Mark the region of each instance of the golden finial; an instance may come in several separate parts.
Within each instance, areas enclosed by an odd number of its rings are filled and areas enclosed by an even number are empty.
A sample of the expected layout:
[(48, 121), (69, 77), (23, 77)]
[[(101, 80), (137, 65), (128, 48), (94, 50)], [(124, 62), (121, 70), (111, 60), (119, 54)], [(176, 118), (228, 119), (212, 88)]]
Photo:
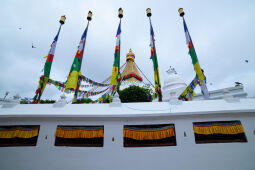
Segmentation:
[(64, 24), (66, 19), (65, 15), (64, 15), (62, 16), (61, 17), (61, 18), (59, 22), (61, 23), (59, 24)]
[(178, 11), (181, 17), (183, 17), (185, 13), (184, 14), (183, 8), (179, 8)]
[(148, 17), (151, 17), (152, 13), (151, 15), (151, 9), (149, 8), (147, 8), (146, 11)]
[(127, 53), (126, 57), (126, 61), (130, 60), (134, 61), (135, 57), (135, 55), (132, 51), (130, 47), (129, 53)]
[(88, 13), (87, 20), (90, 21), (92, 20), (92, 12), (90, 10)]
[(129, 53), (126, 55), (131, 55), (135, 56), (134, 52), (133, 54), (131, 47), (129, 50)]
[(119, 18), (122, 18), (123, 16), (123, 12), (122, 8), (119, 8), (118, 12), (119, 11), (118, 17), (119, 15)]

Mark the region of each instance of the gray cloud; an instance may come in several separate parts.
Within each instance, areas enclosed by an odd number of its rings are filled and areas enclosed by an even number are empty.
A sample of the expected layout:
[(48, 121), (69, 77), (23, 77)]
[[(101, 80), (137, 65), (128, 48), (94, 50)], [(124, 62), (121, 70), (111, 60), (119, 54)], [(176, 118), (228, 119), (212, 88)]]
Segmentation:
[[(82, 67), (82, 73), (95, 81), (103, 81), (111, 74), (118, 22), (117, 11), (120, 6), (124, 11), (124, 17), (122, 21), (121, 50), (121, 63), (125, 63), (125, 55), (131, 47), (136, 56), (136, 62), (146, 75), (153, 83), (153, 67), (150, 59), (149, 34), (149, 23), (145, 11), (149, 6), (152, 10), (152, 21), (155, 33), (157, 52), (162, 85), (166, 76), (165, 71), (170, 65), (176, 68), (179, 75), (188, 83), (192, 80), (195, 74), (185, 41), (182, 22), (177, 11), (179, 7), (183, 7), (186, 13), (185, 17), (196, 49), (201, 67), (205, 70), (208, 84), (209, 90), (234, 86), (235, 80), (243, 83), (249, 96), (255, 96), (254, 84), (255, 86), (253, 47), (254, 34), (253, 30), (254, 26), (253, 22), (255, 2), (251, 1), (192, 1), (150, 1), (146, 0), (136, 1), (129, 0), (115, 1), (106, 1), (100, 0), (92, 1), (78, 0), (74, 1), (28, 0), (9, 0), (0, 2), (1, 25), (0, 30), (0, 67), (1, 71), (0, 78), (0, 97), (8, 90), (13, 94), (18, 93), (23, 97), (33, 97), (44, 63), (43, 57), (47, 55), (51, 43), (57, 32), (59, 19), (61, 15), (65, 14), (67, 18), (66, 23), (62, 28), (56, 50), (51, 72), (51, 78), (56, 80), (65, 81), (74, 57), (81, 35), (87, 24), (86, 17), (89, 10), (93, 11), (93, 18), (90, 24)], [(56, 98), (61, 94), (54, 86), (47, 86), (43, 98)], [(37, 48), (31, 48), (32, 42)], [(249, 60), (249, 63), (245, 63), (245, 59)]]

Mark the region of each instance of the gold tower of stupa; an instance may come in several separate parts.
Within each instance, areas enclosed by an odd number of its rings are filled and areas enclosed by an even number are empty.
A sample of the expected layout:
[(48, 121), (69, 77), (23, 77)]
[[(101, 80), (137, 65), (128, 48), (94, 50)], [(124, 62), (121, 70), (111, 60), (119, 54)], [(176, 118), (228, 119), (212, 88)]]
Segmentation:
[(142, 76), (141, 78), (140, 73), (134, 62), (135, 58), (135, 54), (133, 53), (131, 49), (130, 49), (126, 56), (126, 65), (122, 73), (121, 72), (121, 77), (122, 83), (120, 84), (133, 85), (137, 85), (143, 81)]

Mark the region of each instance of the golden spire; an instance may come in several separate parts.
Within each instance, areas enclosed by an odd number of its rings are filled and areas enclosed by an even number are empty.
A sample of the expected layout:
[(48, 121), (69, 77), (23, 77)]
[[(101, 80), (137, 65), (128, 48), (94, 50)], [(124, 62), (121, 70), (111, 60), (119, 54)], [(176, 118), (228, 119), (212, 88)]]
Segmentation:
[(127, 53), (126, 57), (126, 61), (130, 60), (134, 61), (135, 57), (135, 55), (132, 51), (130, 47), (129, 53)]
[(143, 81), (140, 75), (140, 73), (137, 68), (136, 64), (134, 62), (135, 58), (135, 54), (133, 53), (131, 49), (130, 49), (126, 56), (126, 66), (122, 72), (121, 75), (121, 79), (123, 79), (123, 81), (136, 81), (140, 82)]

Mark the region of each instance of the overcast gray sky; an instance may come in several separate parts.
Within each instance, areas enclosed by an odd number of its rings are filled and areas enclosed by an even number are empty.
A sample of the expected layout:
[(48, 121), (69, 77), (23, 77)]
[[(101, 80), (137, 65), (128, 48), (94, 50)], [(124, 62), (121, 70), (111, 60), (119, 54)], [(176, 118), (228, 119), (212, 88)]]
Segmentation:
[[(255, 70), (254, 43), (255, 37), (254, 32), (255, 0), (216, 0), (212, 1), (202, 0), (183, 1), (163, 0), (74, 0), (1, 0), (0, 5), (0, 89), (0, 98), (7, 90), (13, 95), (18, 93), (23, 97), (33, 97), (45, 61), (43, 57), (47, 55), (50, 45), (58, 31), (60, 15), (66, 15), (66, 22), (63, 26), (59, 37), (51, 72), (51, 79), (65, 81), (74, 58), (81, 35), (87, 23), (86, 17), (89, 10), (93, 11), (93, 18), (90, 23), (82, 66), (82, 74), (98, 82), (105, 80), (111, 73), (112, 69), (114, 49), (116, 40), (116, 33), (119, 21), (117, 14), (119, 6), (123, 8), (124, 16), (122, 20), (121, 49), (121, 64), (125, 63), (125, 55), (131, 47), (136, 56), (136, 62), (149, 79), (153, 82), (153, 66), (150, 57), (150, 40), (149, 23), (145, 10), (149, 7), (152, 11), (152, 22), (154, 29), (159, 67), (162, 86), (166, 76), (166, 71), (171, 64), (188, 85), (195, 75), (191, 61), (185, 41), (182, 20), (179, 16), (178, 7), (184, 8), (186, 21), (197, 53), (201, 68), (206, 72), (208, 90), (212, 90), (234, 86), (234, 82), (238, 81), (244, 84), (245, 90), (250, 97), (255, 96)], [(58, 98), (61, 93), (52, 85), (47, 87), (42, 98)], [(36, 48), (31, 48), (32, 42)], [(244, 60), (249, 60), (248, 64)]]

